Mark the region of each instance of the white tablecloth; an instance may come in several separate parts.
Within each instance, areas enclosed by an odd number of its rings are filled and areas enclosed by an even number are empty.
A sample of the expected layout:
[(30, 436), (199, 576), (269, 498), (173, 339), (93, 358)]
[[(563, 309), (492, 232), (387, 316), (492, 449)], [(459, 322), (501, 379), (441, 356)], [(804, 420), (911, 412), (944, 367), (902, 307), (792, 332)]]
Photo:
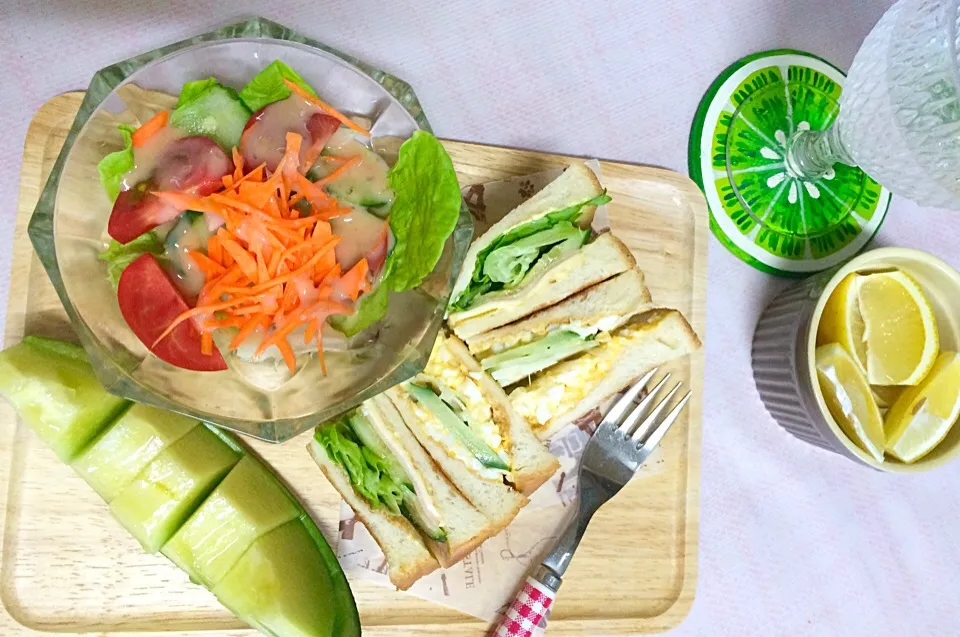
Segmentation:
[[(860, 42), (888, 5), (890, 0), (763, 0), (579, 2), (575, 0), (383, 3), (370, 0), (211, 3), (207, 10), (194, 1), (0, 0), (0, 276), (0, 307), (6, 307), (7, 275), (22, 144), (31, 115), (53, 94), (85, 87), (93, 70), (138, 53), (255, 13), (268, 17), (393, 72), (413, 84), (438, 136), (659, 165), (686, 173), (686, 146), (690, 123), (702, 92), (727, 64), (753, 51), (785, 47), (809, 50), (847, 69)], [(882, 475), (795, 440), (779, 429), (762, 408), (754, 388), (749, 361), (752, 330), (764, 302), (784, 284), (735, 260), (711, 237), (710, 250), (701, 506), (700, 569), (694, 608), (674, 636), (955, 635), (960, 616), (956, 582), (960, 557), (960, 498), (952, 489), (960, 484), (960, 463), (919, 476)], [(895, 199), (876, 243), (926, 248), (960, 267), (960, 218)]]

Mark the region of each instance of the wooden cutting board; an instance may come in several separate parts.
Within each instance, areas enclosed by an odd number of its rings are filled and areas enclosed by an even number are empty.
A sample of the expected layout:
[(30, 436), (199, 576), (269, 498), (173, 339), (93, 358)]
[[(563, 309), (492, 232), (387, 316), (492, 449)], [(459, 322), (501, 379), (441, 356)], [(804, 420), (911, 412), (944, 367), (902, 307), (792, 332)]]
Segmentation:
[[(147, 555), (109, 515), (104, 502), (21, 425), (8, 405), (0, 404), (0, 634), (7, 636), (42, 633), (159, 636), (253, 635), (207, 592), (161, 556)], [(663, 469), (632, 483), (597, 514), (569, 570), (549, 624), (549, 635), (620, 635), (667, 630), (679, 624), (692, 606), (696, 581), (703, 352), (675, 364), (672, 370), (694, 391), (690, 407), (663, 442)], [(601, 161), (603, 180), (614, 200), (608, 209), (613, 230), (630, 246), (644, 272), (656, 303), (682, 310), (700, 336), (704, 335), (706, 267), (707, 210), (701, 193), (687, 177), (662, 169)], [(68, 336), (70, 327), (57, 297), (27, 238), (27, 223), (81, 101), (82, 92), (55, 96), (38, 111), (27, 133), (23, 159), (4, 344), (14, 344), (27, 334)], [(444, 637), (478, 637), (490, 630), (486, 623), (444, 607), (364, 581), (352, 581), (366, 637), (417, 635)], [(279, 446), (252, 441), (252, 445), (296, 491), (329, 539), (335, 540), (340, 500), (305, 452), (306, 435)], [(464, 186), (536, 172), (566, 164), (568, 157), (450, 141), (445, 143)]]

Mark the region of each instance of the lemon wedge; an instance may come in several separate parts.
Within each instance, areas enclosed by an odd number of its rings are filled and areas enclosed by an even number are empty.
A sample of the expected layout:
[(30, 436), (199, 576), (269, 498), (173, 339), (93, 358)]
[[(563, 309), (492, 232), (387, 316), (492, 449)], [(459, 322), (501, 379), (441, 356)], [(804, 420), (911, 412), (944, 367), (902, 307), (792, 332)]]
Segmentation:
[(816, 348), (815, 361), (819, 383), (830, 413), (847, 436), (879, 462), (883, 460), (885, 439), (883, 422), (869, 383), (852, 356), (839, 343), (830, 343)]
[(866, 374), (866, 347), (863, 339), (865, 327), (860, 311), (858, 294), (861, 275), (853, 273), (844, 278), (831, 294), (823, 310), (817, 332), (816, 344), (819, 346), (831, 343), (838, 343), (854, 357), (854, 362), (863, 374)]
[(938, 331), (932, 308), (919, 285), (913, 278), (901, 271), (887, 271), (858, 276), (857, 292), (859, 309), (864, 325), (863, 341), (865, 345), (867, 379), (873, 385), (917, 385), (931, 369), (939, 351)]
[(953, 352), (943, 352), (938, 357), (933, 367), (921, 383), (913, 387), (906, 388), (889, 410), (884, 426), (887, 438), (886, 450), (905, 463), (913, 462), (930, 452), (947, 434), (960, 415), (960, 354)]

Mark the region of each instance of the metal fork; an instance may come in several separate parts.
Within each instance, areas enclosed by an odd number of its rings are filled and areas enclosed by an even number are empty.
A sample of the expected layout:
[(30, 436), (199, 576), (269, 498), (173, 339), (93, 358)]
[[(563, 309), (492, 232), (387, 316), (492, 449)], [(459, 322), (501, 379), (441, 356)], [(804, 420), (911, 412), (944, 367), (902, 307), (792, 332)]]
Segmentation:
[(660, 442), (682, 411), (691, 396), (689, 391), (663, 416), (683, 383), (677, 383), (660, 402), (654, 403), (669, 379), (668, 373), (635, 405), (637, 397), (657, 372), (656, 368), (643, 376), (623, 394), (606, 414), (585, 447), (579, 466), (577, 510), (560, 535), (555, 547), (527, 580), (492, 637), (530, 637), (536, 627), (546, 615), (562, 582), (562, 577), (593, 515), (627, 483)]

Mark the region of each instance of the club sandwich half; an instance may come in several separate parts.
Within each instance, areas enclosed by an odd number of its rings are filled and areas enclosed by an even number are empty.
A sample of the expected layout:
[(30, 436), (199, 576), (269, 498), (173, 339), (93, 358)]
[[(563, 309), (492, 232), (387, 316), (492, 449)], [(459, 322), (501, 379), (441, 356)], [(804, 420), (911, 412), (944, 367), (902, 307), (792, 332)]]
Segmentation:
[(462, 271), (454, 285), (446, 321), (457, 336), (466, 339), (518, 320), (580, 291), (634, 267), (635, 261), (628, 248), (610, 233), (596, 235), (590, 228), (597, 206), (610, 201), (593, 171), (583, 163), (569, 166), (560, 176), (493, 226), (470, 246)]
[[(691, 353), (700, 347), (699, 339), (682, 314), (678, 310), (657, 308), (630, 315), (626, 321), (608, 319), (612, 326), (585, 340), (575, 341), (571, 336), (557, 337), (567, 339), (574, 344), (566, 346), (579, 351), (555, 363), (558, 356), (547, 356), (539, 360), (535, 351), (530, 362), (521, 362), (531, 374), (517, 381), (519, 374), (510, 364), (508, 350), (491, 358), (482, 359), (489, 368), (503, 378), (509, 390), (509, 397), (515, 412), (523, 418), (540, 439), (546, 440), (567, 425), (604, 406), (607, 401), (649, 370), (671, 360)], [(521, 347), (536, 347), (536, 339)], [(542, 338), (549, 338), (554, 334), (562, 334), (564, 330), (558, 330)], [(553, 316), (557, 318), (562, 312), (558, 305)], [(567, 307), (572, 312), (578, 311), (573, 307)]]
[(319, 426), (310, 445), (311, 454), (332, 484), (354, 510), (384, 552), (391, 581), (401, 590), (437, 568), (454, 565), (487, 539), (506, 527), (528, 500), (526, 496), (546, 481), (560, 465), (555, 457), (549, 453), (524, 420), (515, 413), (503, 389), (471, 358), (464, 343), (440, 334), (424, 373), (367, 401), (338, 420)]
[(402, 591), (418, 579), (439, 567), (452, 565), (467, 555), (477, 546), (500, 529), (466, 500), (448, 480), (418, 443), (389, 399), (381, 395), (369, 400), (336, 421), (319, 426), (309, 447), (311, 454), (329, 480), (367, 528), (384, 552), (391, 582)]

